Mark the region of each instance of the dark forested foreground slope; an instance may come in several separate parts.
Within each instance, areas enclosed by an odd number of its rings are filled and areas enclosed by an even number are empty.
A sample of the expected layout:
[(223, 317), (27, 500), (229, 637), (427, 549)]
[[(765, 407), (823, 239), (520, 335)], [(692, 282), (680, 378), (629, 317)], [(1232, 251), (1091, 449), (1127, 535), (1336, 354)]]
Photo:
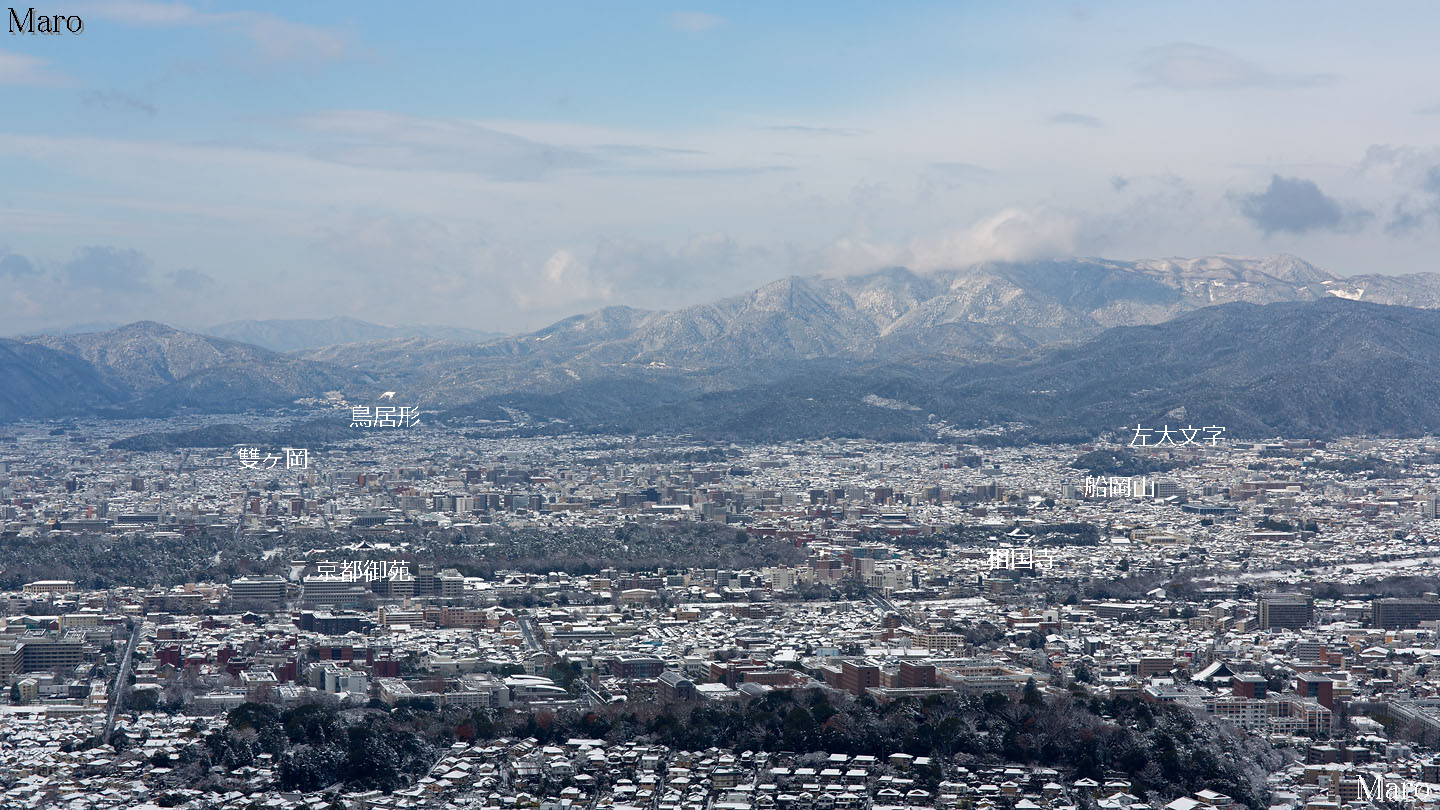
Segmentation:
[[(575, 738), (668, 745), (672, 750), (788, 751), (801, 758), (816, 752), (875, 755), (883, 763), (892, 752), (933, 757), (933, 766), (908, 773), (932, 793), (943, 779), (961, 779), (974, 768), (1019, 763), (1058, 769), (1065, 784), (1087, 778), (1102, 781), (1119, 774), (1132, 781), (1132, 793), (1154, 806), (1196, 790), (1212, 789), (1233, 797), (1242, 806), (1263, 807), (1266, 774), (1286, 764), (1285, 757), (1257, 740), (1176, 705), (1085, 699), (1055, 689), (1048, 697), (1033, 685), (1020, 700), (1000, 694), (903, 699), (885, 704), (826, 690), (777, 691), (758, 699), (719, 706), (705, 704), (637, 705), (544, 713), (471, 711), (456, 706), (439, 712), (423, 702), (394, 709), (340, 710), (315, 704), (281, 711), (262, 704), (246, 704), (230, 713), (226, 727), (196, 740), (184, 750), (171, 779), (187, 788), (226, 778), (224, 772), (254, 764), (265, 753), (278, 762), (277, 779), (282, 790), (316, 790), (340, 783), (348, 789), (397, 789), (421, 778), (443, 750), (455, 741), (532, 738), (543, 744), (560, 744)], [(122, 750), (144, 742), (121, 737), (111, 741)]]

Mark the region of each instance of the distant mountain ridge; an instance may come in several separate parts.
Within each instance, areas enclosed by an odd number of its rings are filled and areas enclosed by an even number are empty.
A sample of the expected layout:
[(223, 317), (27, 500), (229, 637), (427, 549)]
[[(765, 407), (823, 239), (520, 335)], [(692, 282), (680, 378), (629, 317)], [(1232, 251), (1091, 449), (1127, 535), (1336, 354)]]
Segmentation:
[(284, 319), (235, 321), (219, 324), (203, 330), (204, 334), (225, 338), (281, 352), (293, 352), (340, 344), (389, 339), (421, 338), (451, 340), (459, 342), (482, 342), (503, 336), (502, 334), (459, 327), (418, 325), (384, 326), (345, 316), (324, 319)]
[(80, 358), (45, 346), (9, 339), (0, 339), (0, 421), (28, 418), (50, 418), (94, 413), (123, 399), (124, 393), (107, 384), (95, 367)]
[[(1237, 301), (1260, 303), (1313, 300), (1330, 296), (1415, 307), (1440, 307), (1440, 275), (1337, 277), (1292, 256), (1282, 254), (1260, 258), (1226, 256), (1136, 261), (1085, 259), (983, 264), (969, 269), (922, 274), (898, 267), (850, 277), (788, 277), (736, 296), (668, 312), (612, 307), (568, 318), (536, 332), (499, 339), (463, 353), (478, 362), (492, 358), (522, 358), (581, 367), (625, 363), (662, 363), (692, 367), (724, 366), (764, 359), (869, 358), (938, 354), (975, 359), (1013, 356), (1045, 344), (1078, 340), (1113, 326), (1157, 323), (1198, 308)], [(408, 340), (394, 356), (381, 344), (328, 347), (306, 354), (313, 359), (350, 365), (377, 354), (381, 366), (393, 359), (424, 365), (431, 345)], [(449, 362), (456, 357), (454, 348), (436, 345)]]
[[(887, 436), (934, 434), (931, 415), (950, 424), (1042, 420), (1063, 431), (1093, 431), (1180, 392), (1250, 430), (1292, 429), (1387, 431), (1382, 413), (1402, 427), (1424, 423), (1429, 405), (1417, 399), (1419, 423), (1362, 398), (1367, 409), (1327, 416), (1306, 411), (1278, 421), (1256, 411), (1229, 411), (1194, 386), (1203, 375), (1173, 356), (1150, 383), (1065, 354), (1084, 346), (1134, 359), (1132, 349), (1106, 343), (1120, 333), (1144, 344), (1151, 328), (1192, 329), (1221, 317), (1232, 319), (1226, 330), (1185, 334), (1200, 357), (1225, 348), (1246, 361), (1226, 368), (1263, 391), (1267, 380), (1343, 390), (1343, 380), (1328, 380), (1324, 366), (1304, 365), (1309, 376), (1291, 381), (1275, 363), (1283, 345), (1307, 357), (1329, 345), (1360, 380), (1380, 373), (1366, 364), (1397, 358), (1419, 362), (1395, 342), (1352, 342), (1389, 323), (1370, 303), (1408, 313), (1427, 341), (1423, 307), (1440, 308), (1438, 275), (1337, 277), (1289, 255), (1258, 258), (1226, 256), (1135, 261), (1084, 259), (995, 264), (923, 274), (897, 267), (849, 277), (789, 277), (739, 295), (666, 313), (615, 306), (567, 318), (532, 333), (477, 341), (417, 336), (339, 343), (290, 354), (144, 322), (101, 333), (0, 340), (0, 420), (94, 413), (170, 413), (185, 409), (219, 413), (280, 406), (335, 390), (358, 401), (385, 389), (452, 420), (538, 429), (715, 431), (718, 435), (810, 435), (816, 430)], [(309, 322), (270, 322), (287, 341), (324, 334), (347, 340), (373, 325), (335, 319)], [(1344, 352), (1327, 336), (1306, 332), (1302, 320), (1352, 311)], [(1237, 320), (1230, 307), (1285, 305), (1263, 310), (1292, 332), (1270, 332), (1272, 324)], [(1258, 409), (1272, 406), (1221, 380), (1208, 380), (1209, 389)], [(1252, 329), (1272, 344), (1269, 354), (1234, 344), (1234, 329)], [(1423, 389), (1423, 382), (1391, 381), (1402, 393)], [(1088, 389), (1088, 385), (1108, 386), (1113, 402)], [(1047, 368), (1066, 367), (1062, 377), (1047, 377)], [(1146, 351), (1166, 357), (1158, 343)]]
[(0, 391), (0, 419), (39, 418), (85, 414), (164, 416), (182, 409), (221, 413), (290, 404), (298, 398), (322, 396), (325, 391), (366, 386), (364, 374), (334, 368), (238, 342), (186, 332), (156, 322), (142, 321), (104, 332), (0, 340)]
[[(987, 264), (967, 269), (921, 274), (899, 267), (848, 277), (788, 277), (743, 294), (669, 312), (613, 307), (567, 318), (535, 332), (474, 344), (412, 339), (332, 346), (303, 353), (310, 360), (367, 370), (414, 389), (425, 404), (440, 405), (517, 390), (545, 393), (638, 367), (696, 373), (719, 368), (751, 378), (759, 366), (815, 360), (879, 361), (936, 356), (978, 362), (1018, 358), (1041, 347), (1082, 341), (1110, 327), (1159, 323), (1194, 309), (1231, 302), (1267, 303), (1341, 297), (1409, 306), (1440, 307), (1440, 275), (1336, 277), (1297, 258), (1283, 254), (1259, 258), (1224, 256), (1136, 261), (1081, 259)], [(712, 381), (711, 386), (732, 386), (734, 381)]]
[(845, 436), (891, 439), (935, 438), (942, 423), (958, 430), (1021, 422), (1032, 439), (1084, 441), (1106, 433), (1120, 435), (1135, 426), (1221, 426), (1227, 438), (1265, 438), (1277, 435), (1328, 437), (1350, 434), (1419, 435), (1440, 431), (1440, 378), (1429, 371), (1440, 356), (1440, 311), (1372, 304), (1329, 297), (1314, 301), (1258, 305), (1237, 302), (1198, 310), (1160, 324), (1109, 329), (1084, 343), (1046, 348), (1018, 361), (975, 364), (941, 357), (907, 362), (811, 361), (794, 365), (775, 379), (718, 390), (702, 391), (683, 377), (578, 382), (561, 392), (498, 394), (452, 412), (458, 418), (501, 412), (520, 412), (543, 428), (618, 433), (687, 433), (719, 440), (768, 440)]

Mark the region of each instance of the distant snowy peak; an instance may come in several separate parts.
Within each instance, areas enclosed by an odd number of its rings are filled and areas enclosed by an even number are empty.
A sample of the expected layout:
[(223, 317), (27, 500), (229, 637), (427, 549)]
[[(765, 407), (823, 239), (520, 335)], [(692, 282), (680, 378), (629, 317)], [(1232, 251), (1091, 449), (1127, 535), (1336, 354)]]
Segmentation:
[(1295, 256), (1287, 254), (1276, 254), (1260, 257), (1219, 254), (1193, 258), (1172, 258), (1138, 261), (1131, 264), (1137, 272), (1194, 281), (1226, 281), (1236, 283), (1280, 283), (1292, 285), (1304, 285), (1322, 283), (1337, 277)]
[[(463, 352), (453, 345), (428, 350), (410, 345), (392, 344), (399, 365), (408, 369), (457, 364), (457, 353), (508, 365), (504, 377), (524, 371), (543, 377), (542, 369), (558, 364), (584, 374), (615, 365), (662, 363), (673, 369), (725, 368), (814, 359), (878, 359), (929, 356), (987, 360), (1018, 356), (1048, 345), (1082, 340), (1110, 327), (1156, 324), (1200, 308), (1238, 302), (1260, 304), (1333, 298), (1336, 290), (1363, 289), (1364, 301), (1440, 309), (1440, 287), (1435, 276), (1373, 276), (1341, 278), (1292, 255), (1245, 256), (1223, 255), (1130, 261), (1083, 258), (1008, 263), (1000, 262), (922, 273), (897, 266), (845, 276), (790, 276), (739, 294), (667, 312), (652, 312), (617, 306), (567, 318), (535, 332), (495, 341)], [(369, 344), (309, 353), (308, 357), (346, 365), (372, 366), (385, 349)]]

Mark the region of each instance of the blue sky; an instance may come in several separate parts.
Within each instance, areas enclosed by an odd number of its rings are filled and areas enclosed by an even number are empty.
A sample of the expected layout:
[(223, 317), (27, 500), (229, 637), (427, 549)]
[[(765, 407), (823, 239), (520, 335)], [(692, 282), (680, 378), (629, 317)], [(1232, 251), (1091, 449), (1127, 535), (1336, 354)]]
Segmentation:
[(610, 303), (669, 309), (740, 291), (791, 273), (844, 274), (900, 263), (920, 270), (1072, 254), (1126, 258), (1290, 251), (1334, 272), (1431, 272), (1440, 241), (1440, 105), (1430, 41), (1440, 9), (1420, 2), (1365, 9), (1355, 4), (949, 3), (425, 3), (412, 11), (375, 3), (246, 4), (79, 1), (35, 9), (83, 16), (83, 35), (0, 37), (0, 334), (81, 322), (153, 318), (192, 327), (240, 318), (350, 315), (386, 323), (434, 322), (516, 332)]

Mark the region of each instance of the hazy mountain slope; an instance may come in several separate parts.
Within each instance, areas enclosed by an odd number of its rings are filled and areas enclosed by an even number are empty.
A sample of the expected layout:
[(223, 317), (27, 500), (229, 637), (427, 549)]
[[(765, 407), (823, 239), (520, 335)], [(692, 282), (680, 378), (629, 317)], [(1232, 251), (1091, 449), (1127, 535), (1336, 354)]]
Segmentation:
[(105, 332), (26, 338), (29, 342), (80, 358), (89, 363), (110, 383), (131, 394), (140, 394), (212, 367), (234, 363), (258, 365), (279, 358), (277, 354), (254, 346), (182, 331), (160, 323), (145, 321), (130, 324)]
[[(403, 341), (330, 347), (305, 354), (312, 359), (421, 377), (440, 376), (459, 361), (471, 365), (485, 387), (507, 386), (518, 361), (528, 371), (549, 378), (573, 373), (583, 377), (626, 362), (704, 368), (827, 358), (874, 359), (941, 354), (976, 360), (1010, 357), (1043, 345), (1081, 340), (1109, 326), (1159, 322), (1195, 308), (1233, 301), (1267, 302), (1318, 299), (1336, 278), (1292, 256), (1260, 258), (1214, 257), (1129, 262), (1089, 259), (982, 265), (970, 269), (921, 274), (897, 267), (851, 277), (789, 277), (742, 294), (670, 312), (646, 312), (617, 306), (566, 319), (544, 329), (461, 350), (447, 342), (431, 344)], [(1386, 289), (1400, 304), (1425, 296), (1405, 294), (1414, 284), (1400, 281)], [(508, 360), (496, 366), (485, 359)]]
[[(47, 397), (46, 356), (11, 357), (0, 388), (12, 377), (19, 391), (6, 413), (42, 416), (113, 405), (164, 413), (183, 408), (220, 412), (281, 405), (333, 389), (356, 395), (394, 389), (405, 403), (484, 418), (503, 418), (507, 407), (548, 419), (615, 427), (693, 423), (691, 409), (749, 410), (748, 398), (763, 405), (737, 427), (770, 416), (785, 423), (786, 413), (765, 413), (763, 402), (803, 413), (824, 398), (858, 430), (905, 419), (912, 429), (927, 429), (911, 409), (881, 415), (840, 401), (846, 386), (887, 399), (873, 384), (884, 380), (919, 410), (957, 422), (1014, 418), (1090, 428), (1126, 414), (1132, 406), (1159, 407), (1140, 381), (1054, 352), (1098, 339), (1110, 327), (1165, 323), (1222, 304), (1375, 302), (1440, 307), (1440, 275), (1336, 277), (1289, 255), (1255, 258), (1227, 256), (1136, 261), (1085, 259), (986, 264), (962, 270), (919, 273), (897, 267), (849, 277), (789, 277), (742, 294), (666, 313), (616, 306), (562, 320), (535, 332), (480, 342), (409, 337), (330, 345), (292, 355), (145, 322), (102, 333), (25, 338), (24, 342), (79, 360), (98, 376), (98, 384)], [(1157, 391), (1180, 392), (1225, 414), (1218, 396), (1241, 402), (1222, 378), (1206, 378), (1207, 395), (1183, 359), (1154, 348), (1095, 345), (1106, 363), (1124, 363), (1158, 373)], [(1243, 353), (1230, 333), (1186, 337), (1201, 355), (1223, 345), (1248, 360), (1227, 369), (1254, 386), (1266, 383), (1253, 371), (1266, 367), (1283, 382), (1285, 369), (1272, 365), (1292, 345), (1269, 337), (1268, 351)], [(1345, 420), (1309, 411), (1293, 412), (1280, 410), (1296, 429), (1327, 430)], [(332, 338), (372, 325), (334, 318), (322, 323)], [(1034, 366), (1036, 356), (1067, 365), (1064, 375), (1049, 379)], [(1164, 369), (1151, 369), (1136, 359), (1137, 350), (1169, 358)], [(782, 385), (812, 387), (824, 397), (776, 395)], [(965, 371), (950, 391), (927, 389), (960, 367)], [(1241, 410), (1231, 418), (1259, 430), (1272, 423)], [(1309, 334), (1292, 348), (1308, 352), (1327, 338)], [(1329, 369), (1307, 367), (1306, 385), (1320, 384)], [(979, 376), (1006, 380), (1004, 389), (979, 387)], [(1353, 379), (1380, 372), (1356, 360)], [(1112, 402), (1090, 384), (1119, 391)], [(1377, 415), (1363, 430), (1386, 430)], [(1363, 357), (1367, 347), (1358, 346), (1343, 356)], [(1124, 339), (1143, 343), (1145, 332)], [(909, 370), (928, 369), (918, 380)]]
[(12, 420), (36, 415), (59, 416), (83, 413), (123, 400), (123, 393), (108, 385), (94, 368), (83, 360), (47, 347), (8, 339), (0, 339), (0, 420)]
[[(1098, 431), (1142, 423), (1219, 424), (1243, 435), (1369, 433), (1415, 433), (1440, 427), (1440, 381), (1422, 372), (1440, 353), (1440, 312), (1366, 304), (1328, 298), (1310, 302), (1257, 305), (1235, 304), (1199, 310), (1158, 325), (1114, 328), (1081, 345), (1048, 350), (1017, 366), (957, 370), (944, 384), (945, 401), (935, 403), (941, 414), (962, 423), (971, 414), (989, 421), (1013, 420)], [(1166, 418), (1165, 414), (1184, 407), (1184, 417)]]
[(600, 369), (609, 374), (631, 357), (612, 348), (657, 313), (619, 306), (567, 318), (536, 332), (474, 344), (422, 339), (389, 340), (332, 346), (304, 353), (303, 358), (355, 371), (364, 370), (397, 392), (407, 401), (433, 407), (452, 407), (498, 391), (562, 385), (576, 379), (587, 379)]
[(236, 321), (219, 324), (203, 330), (205, 334), (284, 352), (314, 349), (333, 345), (377, 340), (422, 338), (474, 343), (484, 342), (502, 336), (498, 333), (447, 326), (404, 325), (392, 327), (376, 324), (345, 316), (324, 319), (284, 319)]
[(1376, 274), (1351, 276), (1324, 283), (1325, 292), (1332, 296), (1375, 303), (1390, 304), (1424, 308), (1440, 308), (1440, 274), (1426, 273), (1395, 276), (1380, 275)]
[[(1277, 435), (1416, 435), (1440, 430), (1440, 379), (1428, 371), (1440, 354), (1440, 311), (1368, 304), (1330, 297), (1312, 301), (1258, 305), (1237, 303), (1202, 309), (1158, 325), (1114, 328), (1080, 344), (1041, 351), (1019, 363), (966, 364), (947, 359), (898, 363), (805, 363), (781, 379), (636, 408), (628, 404), (602, 413), (577, 413), (573, 424), (586, 429), (639, 432), (690, 432), (715, 438), (754, 439), (824, 436), (917, 437), (935, 435), (932, 417), (963, 428), (1022, 421), (1040, 436), (1084, 438), (1135, 426), (1224, 426), (1226, 437), (1262, 438)], [(568, 391), (549, 395), (547, 419), (561, 413)], [(525, 409), (522, 398), (497, 396), (488, 403)]]
[(365, 385), (363, 376), (345, 373), (316, 363), (284, 357), (262, 363), (238, 362), (210, 367), (138, 396), (132, 409), (144, 413), (169, 413), (185, 408), (216, 413), (229, 413), (288, 405), (301, 398), (323, 396), (326, 391), (349, 391), (353, 397), (374, 389), (374, 385)]
[(296, 398), (320, 396), (327, 390), (366, 389), (374, 385), (361, 375), (232, 341), (185, 332), (155, 322), (139, 322), (105, 332), (63, 336), (42, 336), (9, 342), (14, 350), (6, 367), (0, 367), (0, 389), (20, 392), (6, 418), (43, 418), (107, 406), (108, 412), (162, 415), (183, 408), (214, 412), (230, 412), (291, 404)]

